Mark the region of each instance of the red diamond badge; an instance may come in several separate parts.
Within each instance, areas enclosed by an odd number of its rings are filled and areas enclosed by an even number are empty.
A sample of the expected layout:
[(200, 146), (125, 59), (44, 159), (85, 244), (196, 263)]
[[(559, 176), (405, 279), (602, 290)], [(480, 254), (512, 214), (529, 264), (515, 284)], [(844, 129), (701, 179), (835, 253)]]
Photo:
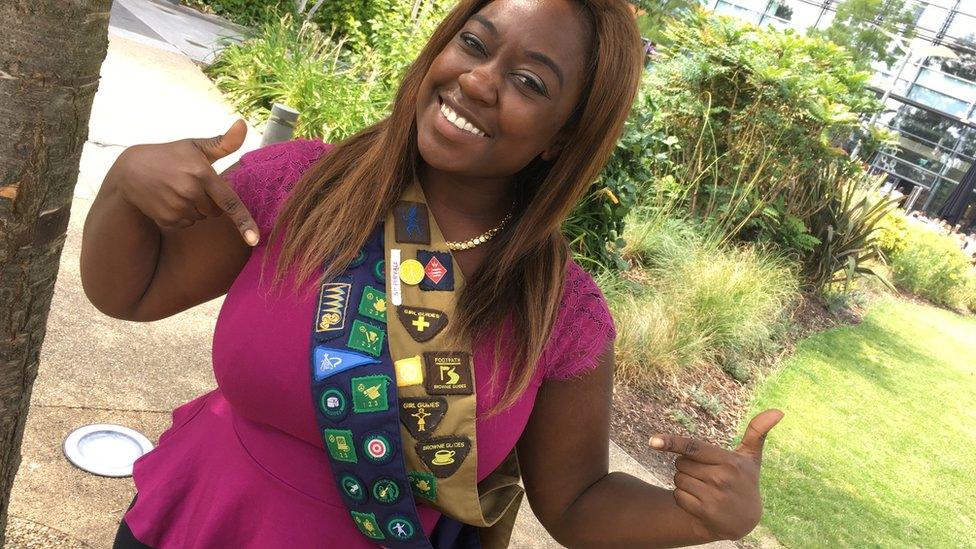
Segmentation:
[(435, 255), (428, 262), (425, 267), (425, 275), (429, 278), (437, 285), (447, 273), (446, 269), (439, 261)]

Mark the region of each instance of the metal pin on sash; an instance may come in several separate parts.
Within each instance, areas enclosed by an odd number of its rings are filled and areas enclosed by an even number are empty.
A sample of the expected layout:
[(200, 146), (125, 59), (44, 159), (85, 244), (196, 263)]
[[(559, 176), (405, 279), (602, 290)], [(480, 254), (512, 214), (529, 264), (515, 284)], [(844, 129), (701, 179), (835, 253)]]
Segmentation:
[(391, 303), (395, 306), (400, 306), (402, 303), (402, 299), (400, 275), (401, 250), (393, 247), (390, 251), (390, 262), (388, 270), (390, 278), (390, 295)]

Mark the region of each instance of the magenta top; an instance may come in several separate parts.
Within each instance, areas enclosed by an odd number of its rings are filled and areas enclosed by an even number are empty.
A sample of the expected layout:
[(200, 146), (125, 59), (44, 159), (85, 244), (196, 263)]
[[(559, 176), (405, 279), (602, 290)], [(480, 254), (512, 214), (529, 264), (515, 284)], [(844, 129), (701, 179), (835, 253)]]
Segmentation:
[[(309, 334), (317, 291), (314, 282), (305, 285), (297, 296), (290, 292), (269, 293), (259, 279), (262, 258), (270, 253), (264, 283), (268, 283), (281, 242), (265, 243), (279, 208), (302, 172), (333, 147), (317, 140), (297, 140), (267, 146), (246, 154), (228, 178), (261, 228), (262, 239), (228, 291), (217, 320), (212, 347), (213, 368), (218, 388), (174, 409), (172, 426), (160, 436), (158, 446), (135, 462), (133, 476), (139, 498), (124, 517), (136, 538), (155, 548), (270, 547), (376, 547), (358, 531), (339, 494), (315, 420), (310, 389)], [(480, 418), (501, 396), (499, 388), (490, 383), (493, 345), (477, 341), (473, 351), (478, 416), (476, 427), (479, 481), (489, 474), (514, 447), (526, 424), (542, 381), (577, 377), (596, 366), (598, 356), (616, 336), (605, 300), (592, 279), (573, 261), (567, 264), (566, 287), (557, 322), (530, 387), (516, 404), (490, 419)], [(417, 508), (425, 531), (429, 536), (440, 514), (420, 503)], [(507, 377), (509, 365), (502, 361), (499, 376), (502, 386)]]

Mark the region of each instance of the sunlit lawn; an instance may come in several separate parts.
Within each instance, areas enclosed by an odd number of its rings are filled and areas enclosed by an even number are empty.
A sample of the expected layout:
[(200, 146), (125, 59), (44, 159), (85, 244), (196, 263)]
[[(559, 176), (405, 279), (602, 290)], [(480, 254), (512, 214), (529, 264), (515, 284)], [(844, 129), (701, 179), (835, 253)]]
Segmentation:
[(795, 356), (762, 384), (746, 421), (759, 411), (773, 406), (786, 412), (783, 420), (772, 430), (766, 442), (761, 482), (765, 508), (761, 525), (787, 547), (976, 547), (976, 318), (960, 316), (944, 310), (892, 300), (876, 302), (862, 324), (828, 330), (799, 343)]

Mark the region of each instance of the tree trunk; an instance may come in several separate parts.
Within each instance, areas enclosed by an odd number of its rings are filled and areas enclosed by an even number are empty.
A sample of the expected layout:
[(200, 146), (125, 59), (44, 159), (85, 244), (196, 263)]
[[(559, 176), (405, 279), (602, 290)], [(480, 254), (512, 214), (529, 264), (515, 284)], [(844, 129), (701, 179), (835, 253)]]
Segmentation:
[(21, 459), (20, 448), (31, 394), (69, 216), (82, 148), (87, 138), (91, 107), (99, 79), (99, 70), (107, 49), (107, 30), (111, 0), (0, 0), (0, 150), (0, 546), (4, 545), (10, 489)]

